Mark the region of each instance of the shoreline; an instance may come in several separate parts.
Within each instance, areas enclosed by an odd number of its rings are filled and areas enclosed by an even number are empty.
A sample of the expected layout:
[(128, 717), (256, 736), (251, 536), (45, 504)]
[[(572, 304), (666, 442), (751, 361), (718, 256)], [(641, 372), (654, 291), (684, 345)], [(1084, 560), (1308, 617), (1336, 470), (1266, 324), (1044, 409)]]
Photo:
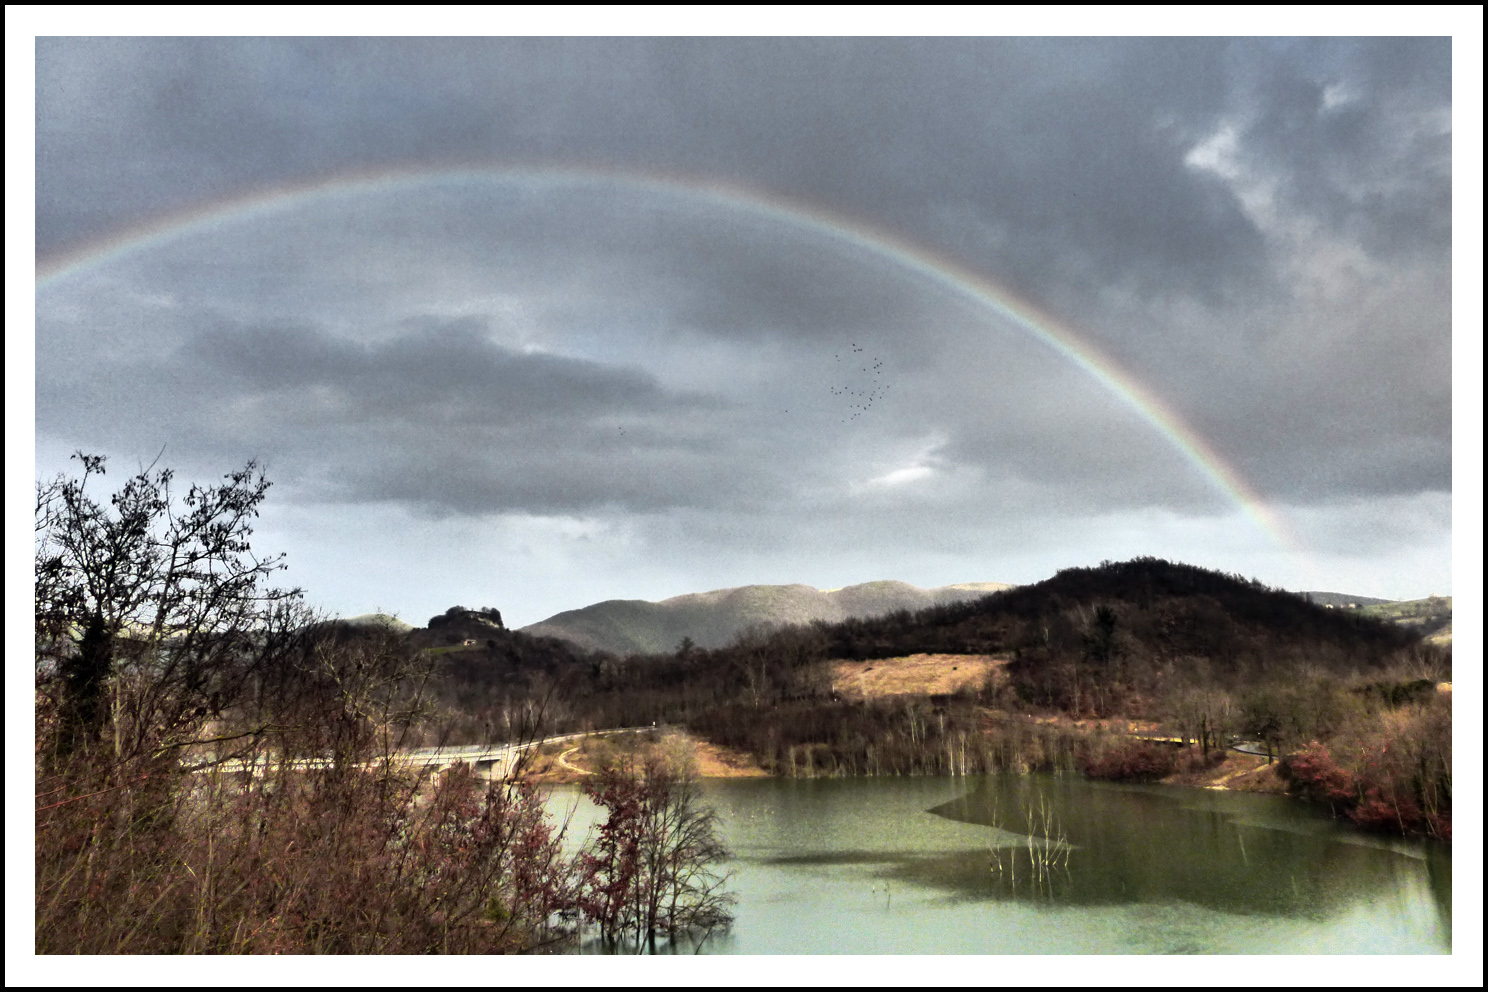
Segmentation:
[[(673, 728), (656, 730), (657, 738), (645, 744), (690, 768), (698, 779), (783, 778), (791, 777), (766, 770), (748, 753), (709, 742), (687, 732)], [(1231, 750), (1226, 752), (1225, 761), (1211, 768), (1197, 771), (1181, 771), (1160, 779), (1155, 783), (1213, 790), (1286, 795), (1285, 784), (1278, 779), (1276, 763), (1268, 763), (1264, 757)], [(608, 746), (589, 748), (590, 742), (607, 740), (597, 735), (543, 749), (536, 756), (527, 777), (538, 784), (574, 784), (595, 773), (597, 761), (623, 754), (645, 754), (646, 747), (633, 750)]]
[[(657, 756), (688, 770), (700, 780), (789, 778), (762, 768), (752, 755), (706, 741), (673, 727), (639, 732), (624, 739), (597, 736), (559, 742), (537, 755), (527, 777), (539, 785), (580, 785), (607, 762), (617, 760), (640, 761)], [(1211, 791), (1273, 795), (1314, 806), (1317, 802), (1289, 790), (1287, 782), (1280, 776), (1280, 759), (1269, 761), (1265, 756), (1227, 749), (1223, 762), (1181, 770), (1161, 778), (1149, 780), (1145, 783)], [(1365, 831), (1391, 837), (1414, 838), (1422, 835), (1409, 831), (1398, 832), (1373, 828), (1335, 810), (1334, 817), (1354, 824)], [(1105, 778), (1081, 772), (1076, 773), (1087, 780), (1143, 784), (1140, 780)], [(844, 777), (831, 775), (806, 775), (811, 778)], [(1077, 728), (1090, 733), (1094, 728), (1086, 726)], [(1095, 732), (1111, 730), (1104, 726)]]

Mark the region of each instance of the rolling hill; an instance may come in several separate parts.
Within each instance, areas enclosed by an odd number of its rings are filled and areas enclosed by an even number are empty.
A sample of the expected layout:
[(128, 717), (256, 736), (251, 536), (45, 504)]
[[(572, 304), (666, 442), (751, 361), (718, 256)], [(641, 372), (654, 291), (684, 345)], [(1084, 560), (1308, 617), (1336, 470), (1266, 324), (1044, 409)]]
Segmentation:
[(520, 629), (523, 633), (561, 638), (585, 648), (621, 654), (674, 652), (685, 637), (701, 648), (721, 648), (752, 627), (770, 628), (816, 621), (838, 622), (973, 600), (1011, 587), (1002, 583), (970, 583), (923, 589), (900, 581), (877, 581), (826, 591), (803, 585), (753, 585), (684, 595), (657, 602), (638, 600), (612, 600), (565, 612)]
[(1431, 596), (1426, 599), (1363, 605), (1358, 612), (1416, 631), (1429, 643), (1449, 646), (1452, 642), (1452, 597)]
[(1418, 600), (1396, 601), (1326, 592), (1307, 592), (1302, 594), (1313, 602), (1330, 608), (1350, 610), (1415, 631), (1430, 643), (1443, 646), (1452, 644), (1452, 597), (1433, 596)]

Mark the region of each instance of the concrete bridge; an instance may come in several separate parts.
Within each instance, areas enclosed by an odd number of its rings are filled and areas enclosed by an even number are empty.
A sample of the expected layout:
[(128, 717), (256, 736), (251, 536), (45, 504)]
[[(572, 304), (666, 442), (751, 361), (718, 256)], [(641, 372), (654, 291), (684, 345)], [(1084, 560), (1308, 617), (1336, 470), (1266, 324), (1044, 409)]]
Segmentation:
[[(404, 768), (439, 772), (459, 763), (467, 764), (484, 777), (496, 777), (505, 774), (514, 764), (518, 753), (542, 742), (523, 745), (504, 744), (437, 747), (400, 750), (391, 756), (392, 764)], [(187, 768), (192, 772), (220, 771), (229, 774), (250, 774), (261, 776), (282, 767), (295, 771), (307, 771), (331, 768), (335, 761), (327, 757), (295, 759), (285, 763), (266, 755), (254, 760), (235, 759), (219, 762), (206, 762)], [(374, 767), (380, 764), (382, 758), (361, 763), (360, 767)]]
[(547, 742), (543, 740), (525, 744), (469, 745), (422, 748), (398, 752), (394, 757), (394, 762), (405, 767), (442, 771), (458, 763), (467, 764), (479, 774), (486, 777), (494, 777), (505, 774), (514, 764), (517, 756), (522, 752)]
[[(504, 777), (513, 768), (522, 752), (547, 744), (596, 736), (634, 732), (645, 728), (617, 728), (605, 730), (557, 735), (527, 742), (474, 745), (457, 745), (404, 749), (394, 752), (390, 760), (399, 767), (439, 772), (459, 763), (468, 764), (483, 778)], [(227, 773), (263, 775), (280, 767), (281, 762), (265, 756), (252, 761), (237, 759), (219, 762), (206, 762), (186, 768), (192, 772), (206, 772), (217, 770)], [(307, 771), (332, 767), (334, 759), (327, 757), (294, 759), (284, 766), (292, 771)], [(362, 767), (374, 767), (381, 763), (381, 758), (362, 763)]]

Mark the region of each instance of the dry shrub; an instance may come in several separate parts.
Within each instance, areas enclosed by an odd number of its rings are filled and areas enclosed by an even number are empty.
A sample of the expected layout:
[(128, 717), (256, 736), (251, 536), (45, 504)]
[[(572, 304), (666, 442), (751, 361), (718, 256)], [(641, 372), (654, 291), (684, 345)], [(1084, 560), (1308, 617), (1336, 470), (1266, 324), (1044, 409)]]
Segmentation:
[(245, 775), (188, 776), (175, 769), (155, 769), (160, 775), (38, 812), (36, 948), (42, 953), (487, 953), (536, 949), (564, 936), (553, 916), (571, 902), (568, 865), (560, 856), (558, 834), (544, 818), (541, 799), (529, 784), (495, 782), (486, 787), (461, 765), (432, 780), (388, 769), (294, 772), (247, 780)]
[(720, 842), (717, 815), (702, 801), (693, 772), (670, 763), (664, 754), (652, 752), (641, 765), (610, 766), (584, 784), (584, 793), (608, 813), (592, 848), (581, 857), (584, 882), (578, 904), (586, 918), (598, 925), (600, 940), (613, 949), (656, 953), (660, 936), (676, 948), (679, 938), (688, 937), (699, 947), (712, 933), (731, 925), (733, 899), (723, 889), (729, 877), (719, 867), (730, 854)]
[(1116, 781), (1156, 781), (1174, 773), (1178, 766), (1179, 755), (1176, 748), (1137, 739), (1128, 739), (1112, 742), (1101, 748), (1093, 747), (1087, 752), (1081, 766), (1086, 775), (1092, 778)]
[[(437, 776), (386, 760), (407, 743), (422, 720), (428, 663), (388, 640), (312, 640), (275, 678), (259, 680), (261, 707), (226, 709), (243, 726), (223, 744), (183, 748), (154, 744), (121, 759), (113, 747), (95, 746), (61, 755), (38, 738), (36, 947), (39, 953), (482, 953), (536, 949), (564, 936), (553, 915), (571, 902), (570, 871), (534, 788), (515, 782), (481, 783), (462, 765)], [(193, 740), (210, 738), (205, 721)]]
[(572, 902), (569, 869), (534, 789), (512, 781), (482, 785), (464, 768), (432, 778), (391, 761), (430, 728), (432, 661), (391, 632), (316, 622), (297, 591), (267, 588), (282, 560), (252, 553), (248, 539), (269, 485), (255, 464), (174, 498), (170, 470), (141, 471), (107, 500), (94, 499), (88, 483), (104, 474), (104, 458), (80, 454), (83, 477), (38, 484), (36, 508), (36, 948), (39, 953), (466, 953), (535, 949), (564, 934), (554, 915)]
[(1225, 763), (1228, 759), (1227, 753), (1223, 750), (1211, 747), (1207, 754), (1199, 747), (1190, 746), (1182, 749), (1176, 763), (1178, 772), (1186, 774), (1195, 774), (1210, 771)]
[(120, 953), (146, 950), (163, 938), (168, 944), (189, 922), (175, 909), (185, 898), (190, 877), (180, 870), (175, 855), (178, 806), (170, 788), (177, 771), (166, 762), (143, 763), (95, 772), (81, 759), (73, 761), (73, 775), (52, 775), (39, 780), (36, 817), (36, 949), (38, 953)]

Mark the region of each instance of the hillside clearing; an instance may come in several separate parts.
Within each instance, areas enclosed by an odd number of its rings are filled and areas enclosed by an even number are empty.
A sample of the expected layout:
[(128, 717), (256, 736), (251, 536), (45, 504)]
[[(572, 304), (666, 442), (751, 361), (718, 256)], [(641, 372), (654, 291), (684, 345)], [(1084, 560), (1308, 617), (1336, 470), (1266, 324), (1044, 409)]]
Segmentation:
[(964, 688), (980, 689), (988, 677), (999, 680), (1008, 660), (985, 655), (931, 654), (916, 654), (901, 657), (860, 661), (832, 661), (833, 689), (846, 699), (873, 699), (903, 695), (950, 695)]

